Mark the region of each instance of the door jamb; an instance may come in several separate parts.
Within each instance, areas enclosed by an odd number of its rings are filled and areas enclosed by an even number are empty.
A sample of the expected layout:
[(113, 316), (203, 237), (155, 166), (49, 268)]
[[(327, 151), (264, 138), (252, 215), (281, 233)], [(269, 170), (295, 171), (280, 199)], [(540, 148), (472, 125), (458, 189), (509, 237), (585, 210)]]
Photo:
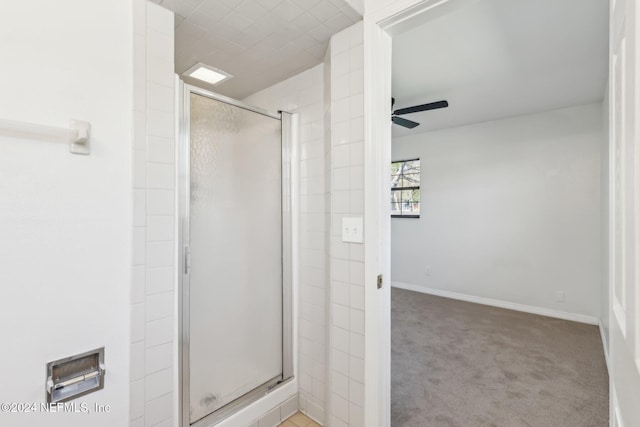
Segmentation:
[[(364, 136), (365, 140), (364, 159), (365, 201), (364, 215), (365, 231), (365, 352), (365, 385), (365, 426), (390, 427), (390, 231), (390, 207), (386, 196), (389, 192), (388, 170), (391, 160), (391, 123), (389, 119), (389, 102), (391, 98), (392, 36), (409, 28), (417, 22), (423, 22), (474, 0), (398, 0), (363, 17), (364, 62)], [(379, 274), (383, 275), (383, 285), (379, 293), (376, 285)]]

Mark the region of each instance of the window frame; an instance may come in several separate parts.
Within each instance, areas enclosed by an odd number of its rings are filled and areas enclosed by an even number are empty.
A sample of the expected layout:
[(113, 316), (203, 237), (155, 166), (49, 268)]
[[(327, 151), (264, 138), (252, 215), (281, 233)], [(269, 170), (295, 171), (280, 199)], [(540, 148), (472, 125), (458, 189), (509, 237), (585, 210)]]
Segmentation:
[[(415, 186), (399, 187), (391, 187), (390, 190), (391, 191), (390, 196), (395, 192), (399, 191), (414, 190), (420, 190), (421, 186), (421, 165), (420, 158), (411, 158), (413, 159), (395, 160), (391, 160), (391, 165), (398, 163), (404, 163), (418, 161), (419, 163), (419, 185)], [(420, 218), (420, 213), (407, 215), (397, 214), (392, 213), (390, 218)], [(420, 197), (418, 202), (420, 206), (420, 211), (421, 213), (422, 197), (420, 192)], [(406, 175), (403, 172), (401, 175), (402, 176)], [(391, 174), (391, 178), (395, 175)], [(399, 204), (402, 205), (402, 203)], [(402, 212), (402, 210), (399, 211)]]

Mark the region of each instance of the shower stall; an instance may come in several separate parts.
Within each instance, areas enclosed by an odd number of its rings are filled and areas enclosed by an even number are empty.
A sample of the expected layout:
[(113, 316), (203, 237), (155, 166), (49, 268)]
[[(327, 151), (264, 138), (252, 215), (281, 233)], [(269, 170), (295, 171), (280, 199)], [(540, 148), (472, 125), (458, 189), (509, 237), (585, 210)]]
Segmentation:
[(180, 282), (181, 388), (181, 426), (205, 427), (219, 422), (293, 378), (292, 315), (292, 268), (291, 163), (294, 116), (286, 112), (270, 113), (180, 82), (181, 112), (179, 155), (179, 187), (181, 263)]

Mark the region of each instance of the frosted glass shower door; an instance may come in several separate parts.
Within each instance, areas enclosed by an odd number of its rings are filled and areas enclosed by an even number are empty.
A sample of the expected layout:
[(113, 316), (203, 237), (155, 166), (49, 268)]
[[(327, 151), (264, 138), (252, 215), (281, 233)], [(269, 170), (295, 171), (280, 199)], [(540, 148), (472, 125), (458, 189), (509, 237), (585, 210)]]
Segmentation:
[(190, 422), (194, 423), (266, 383), (282, 379), (283, 362), (282, 162), (281, 121), (261, 114), (192, 93), (190, 101), (190, 173), (189, 241), (190, 263), (189, 286), (189, 400)]

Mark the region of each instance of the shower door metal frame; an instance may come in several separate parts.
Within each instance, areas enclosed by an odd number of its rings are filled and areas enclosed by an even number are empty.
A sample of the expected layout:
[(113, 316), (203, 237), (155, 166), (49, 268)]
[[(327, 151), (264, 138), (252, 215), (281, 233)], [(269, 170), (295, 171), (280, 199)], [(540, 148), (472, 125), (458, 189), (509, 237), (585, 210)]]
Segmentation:
[[(180, 427), (206, 427), (214, 425), (294, 379), (293, 328), (293, 234), (294, 220), (293, 213), (294, 182), (293, 178), (294, 128), (297, 123), (297, 115), (282, 111), (273, 113), (209, 91), (187, 84), (180, 80), (178, 84), (179, 103), (178, 144), (178, 189), (177, 194), (179, 223), (178, 227), (179, 279), (178, 303), (179, 307), (179, 355), (180, 373), (179, 384), (180, 392), (179, 407)], [(192, 424), (189, 413), (190, 401), (190, 326), (189, 322), (190, 286), (189, 258), (190, 204), (190, 104), (191, 94), (196, 94), (281, 121), (281, 144), (282, 160), (281, 167), (282, 187), (281, 192), (282, 208), (282, 374), (272, 379)]]

